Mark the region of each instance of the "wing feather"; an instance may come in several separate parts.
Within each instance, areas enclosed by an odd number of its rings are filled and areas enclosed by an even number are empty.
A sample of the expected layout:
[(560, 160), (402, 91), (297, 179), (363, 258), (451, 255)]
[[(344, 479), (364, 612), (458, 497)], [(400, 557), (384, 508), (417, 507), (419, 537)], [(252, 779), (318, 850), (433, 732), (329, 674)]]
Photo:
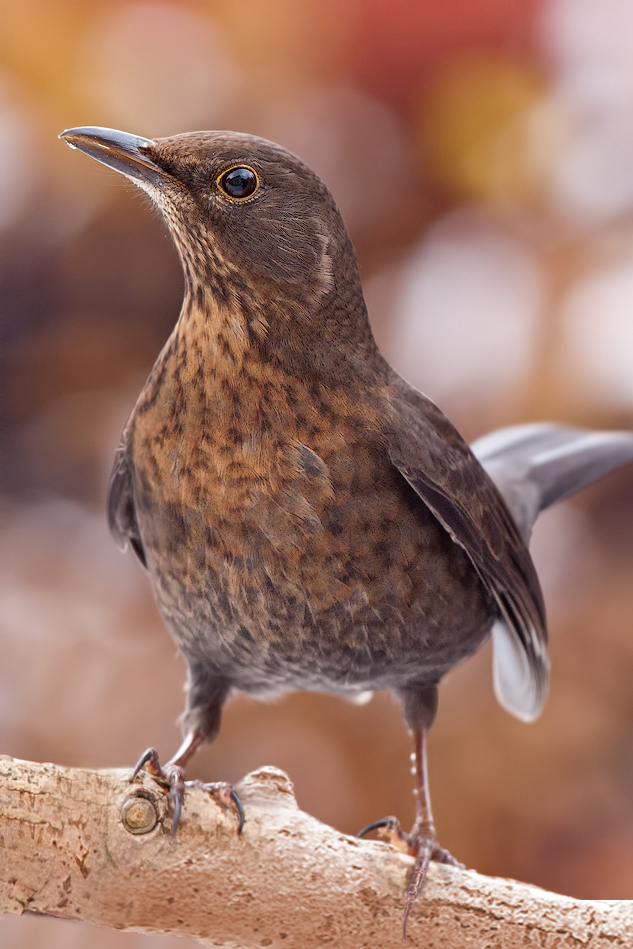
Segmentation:
[(545, 613), (541, 589), (529, 551), (500, 493), (459, 434), (435, 405), (412, 389), (405, 397), (392, 402), (397, 423), (388, 435), (389, 454), (392, 462), (454, 540), (467, 553), (483, 584), (497, 604), (500, 616), (493, 629), (495, 652), (495, 689), (499, 703), (522, 720), (532, 720), (539, 715), (547, 694), (549, 670)]
[(143, 565), (147, 567), (146, 556), (137, 522), (134, 499), (133, 480), (133, 465), (128, 445), (127, 433), (124, 433), (116, 454), (108, 490), (107, 507), (107, 514), (109, 527), (119, 547), (124, 551), (129, 543)]

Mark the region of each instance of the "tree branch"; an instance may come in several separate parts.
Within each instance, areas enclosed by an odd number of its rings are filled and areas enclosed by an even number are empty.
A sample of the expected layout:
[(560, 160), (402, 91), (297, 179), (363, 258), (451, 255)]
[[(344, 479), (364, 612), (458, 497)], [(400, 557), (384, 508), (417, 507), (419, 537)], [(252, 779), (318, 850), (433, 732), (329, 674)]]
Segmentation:
[[(366, 946), (402, 949), (403, 894), (412, 860), (384, 844), (347, 837), (298, 810), (289, 778), (275, 768), (264, 768), (245, 777), (239, 788), (248, 815), (244, 833), (238, 838), (234, 815), (224, 812), (203, 789), (187, 790), (181, 826), (172, 842), (165, 791), (144, 773), (131, 785), (129, 771), (92, 771), (34, 764), (3, 756), (0, 760), (0, 912), (22, 913), (27, 911), (80, 920), (115, 929), (188, 936), (207, 946), (308, 948), (334, 942), (338, 949)], [(450, 949), (514, 949), (517, 945), (547, 949), (589, 945), (594, 949), (631, 946), (633, 927), (633, 901), (581, 901), (551, 894), (527, 885), (433, 864), (423, 893), (409, 920), (409, 945)]]

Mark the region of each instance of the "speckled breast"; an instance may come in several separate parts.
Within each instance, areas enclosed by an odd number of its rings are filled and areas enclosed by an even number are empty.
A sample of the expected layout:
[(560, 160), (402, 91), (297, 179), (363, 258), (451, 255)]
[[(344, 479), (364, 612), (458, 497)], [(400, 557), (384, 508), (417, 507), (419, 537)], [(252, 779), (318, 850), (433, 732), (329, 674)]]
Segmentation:
[(286, 443), (282, 455), (292, 459), (292, 476), (286, 476), (274, 490), (270, 479), (263, 482), (241, 476), (223, 481), (224, 502), (211, 501), (216, 492), (200, 493), (194, 505), (147, 498), (138, 502), (138, 512), (156, 599), (166, 623), (185, 656), (213, 668), (218, 675), (245, 691), (257, 693), (299, 688), (340, 691), (399, 686), (402, 682), (438, 680), (452, 666), (475, 651), (487, 634), (494, 612), (469, 560), (386, 459), (378, 464), (376, 454), (368, 450), (359, 469), (343, 451), (330, 465), (304, 444)]

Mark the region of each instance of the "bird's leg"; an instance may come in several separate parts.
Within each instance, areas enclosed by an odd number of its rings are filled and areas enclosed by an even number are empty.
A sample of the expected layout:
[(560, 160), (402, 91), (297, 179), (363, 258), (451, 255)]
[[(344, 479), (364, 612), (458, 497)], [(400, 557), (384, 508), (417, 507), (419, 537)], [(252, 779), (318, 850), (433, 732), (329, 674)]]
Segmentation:
[(429, 789), (426, 748), (427, 728), (417, 728), (412, 731), (414, 750), (411, 756), (415, 777), (416, 817), (410, 833), (403, 832), (399, 820), (393, 816), (370, 824), (357, 835), (361, 837), (372, 830), (376, 830), (389, 839), (393, 846), (415, 858), (415, 863), (407, 891), (403, 921), (403, 934), (406, 940), (407, 921), (414, 903), (423, 885), (430, 860), (463, 867), (449, 852), (439, 846), (432, 813)]
[(210, 793), (219, 805), (226, 809), (233, 809), (238, 819), (238, 835), (242, 831), (245, 819), (244, 809), (241, 800), (231, 785), (225, 782), (207, 783), (185, 781), (185, 767), (206, 739), (198, 728), (191, 728), (176, 753), (164, 766), (160, 765), (159, 756), (154, 748), (147, 749), (135, 766), (132, 777), (133, 781), (143, 768), (162, 784), (169, 787), (169, 802), (173, 809), (171, 837), (175, 836), (179, 825), (186, 786), (198, 786)]
[(419, 728), (412, 731), (414, 749), (411, 757), (414, 767), (416, 785), (414, 791), (416, 799), (416, 818), (410, 834), (406, 836), (410, 847), (410, 851), (415, 857), (415, 863), (407, 892), (403, 922), (403, 933), (406, 940), (406, 928), (408, 918), (414, 903), (423, 885), (430, 860), (463, 867), (447, 850), (439, 846), (432, 813), (429, 787), (426, 746), (427, 742), (427, 729)]

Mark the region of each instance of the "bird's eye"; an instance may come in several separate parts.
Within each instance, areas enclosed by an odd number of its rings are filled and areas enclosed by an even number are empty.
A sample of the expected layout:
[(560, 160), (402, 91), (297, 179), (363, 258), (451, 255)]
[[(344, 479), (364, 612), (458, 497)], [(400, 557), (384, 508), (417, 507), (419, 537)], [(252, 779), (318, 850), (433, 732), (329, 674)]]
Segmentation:
[(255, 172), (250, 167), (236, 167), (225, 172), (219, 177), (218, 182), (219, 187), (230, 197), (236, 199), (243, 199), (251, 196), (257, 188), (258, 184), (258, 178)]

